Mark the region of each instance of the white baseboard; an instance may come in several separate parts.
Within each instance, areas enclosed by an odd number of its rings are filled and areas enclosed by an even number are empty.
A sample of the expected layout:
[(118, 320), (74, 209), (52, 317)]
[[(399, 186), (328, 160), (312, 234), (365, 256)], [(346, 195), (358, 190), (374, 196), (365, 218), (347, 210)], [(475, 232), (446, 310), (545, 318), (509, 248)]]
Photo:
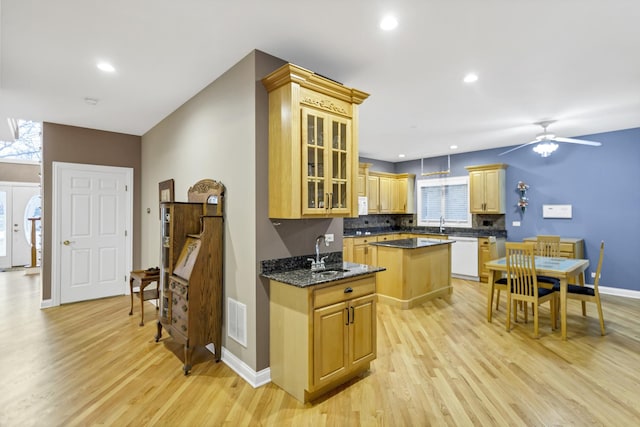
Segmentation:
[(52, 299), (48, 299), (46, 300), (42, 300), (40, 304), (40, 307), (41, 309), (50, 308), (54, 306), (53, 301)]
[(636, 299), (640, 299), (640, 291), (619, 288), (607, 287), (599, 286), (599, 292), (602, 294), (618, 296)]
[(271, 382), (270, 375), (270, 367), (257, 372), (251, 368), (224, 347), (222, 347), (222, 361), (253, 387), (256, 388), (268, 383)]

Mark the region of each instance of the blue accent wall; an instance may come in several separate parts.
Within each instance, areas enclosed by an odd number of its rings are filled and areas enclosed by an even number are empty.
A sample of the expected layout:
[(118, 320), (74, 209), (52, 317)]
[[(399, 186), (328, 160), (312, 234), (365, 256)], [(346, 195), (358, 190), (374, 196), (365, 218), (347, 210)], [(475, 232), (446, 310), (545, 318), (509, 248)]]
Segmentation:
[[(469, 174), (464, 166), (500, 163), (509, 164), (506, 173), (507, 201), (506, 224), (508, 241), (520, 241), (525, 237), (541, 234), (556, 234), (565, 237), (579, 237), (585, 240), (585, 256), (591, 261), (586, 282), (593, 283), (590, 275), (597, 267), (600, 240), (605, 240), (605, 253), (600, 285), (604, 286), (640, 291), (640, 198), (640, 128), (630, 129), (577, 137), (602, 142), (603, 146), (595, 147), (564, 143), (549, 157), (544, 158), (533, 152), (531, 147), (525, 147), (503, 156), (497, 155), (511, 147), (451, 155), (451, 176), (461, 176)], [(572, 204), (572, 219), (542, 219), (542, 204)], [(421, 161), (394, 163), (394, 173), (416, 173), (416, 179), (421, 179)], [(530, 186), (528, 193), (529, 205), (524, 215), (516, 205), (520, 194), (516, 189), (517, 181), (523, 181)], [(447, 170), (447, 156), (424, 159), (424, 172)], [(521, 227), (512, 226), (513, 221), (520, 221)]]

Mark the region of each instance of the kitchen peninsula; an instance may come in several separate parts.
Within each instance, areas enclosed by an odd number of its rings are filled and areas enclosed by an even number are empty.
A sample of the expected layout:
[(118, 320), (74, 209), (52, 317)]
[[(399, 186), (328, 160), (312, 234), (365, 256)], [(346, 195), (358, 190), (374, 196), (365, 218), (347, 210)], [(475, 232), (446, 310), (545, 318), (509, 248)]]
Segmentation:
[(376, 277), (384, 268), (342, 261), (340, 251), (326, 256), (328, 260), (326, 267), (314, 271), (310, 269), (305, 257), (296, 257), (288, 259), (263, 261), (261, 275), (270, 280), (270, 359), (271, 381), (302, 402), (310, 401), (368, 370), (377, 354)]
[(415, 238), (383, 241), (370, 244), (377, 246), (377, 265), (385, 267), (386, 271), (378, 273), (377, 290), (378, 301), (396, 306), (403, 309), (409, 309), (426, 301), (437, 297), (450, 295), (452, 291), (451, 282), (451, 245), (454, 241), (441, 239)]

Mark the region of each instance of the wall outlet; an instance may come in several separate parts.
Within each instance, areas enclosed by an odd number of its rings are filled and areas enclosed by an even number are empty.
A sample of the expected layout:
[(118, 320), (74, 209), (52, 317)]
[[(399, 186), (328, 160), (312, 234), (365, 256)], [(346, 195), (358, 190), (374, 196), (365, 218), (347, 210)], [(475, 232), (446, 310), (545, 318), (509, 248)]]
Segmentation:
[(513, 227), (520, 227), (521, 223), (520, 221), (513, 221), (512, 224)]
[(334, 242), (334, 234), (325, 234), (325, 239), (326, 243), (329, 243)]
[[(595, 279), (596, 275), (596, 274), (595, 272), (591, 272), (591, 278), (594, 279)], [(601, 276), (600, 277), (601, 279)]]

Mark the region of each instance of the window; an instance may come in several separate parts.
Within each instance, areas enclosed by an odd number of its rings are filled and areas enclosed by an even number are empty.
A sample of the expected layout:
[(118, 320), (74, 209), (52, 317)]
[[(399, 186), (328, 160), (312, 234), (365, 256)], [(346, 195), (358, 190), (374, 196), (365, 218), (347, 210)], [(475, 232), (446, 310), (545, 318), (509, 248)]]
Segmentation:
[(26, 120), (16, 120), (15, 123), (17, 134), (17, 139), (10, 141), (0, 141), (0, 159), (10, 159), (29, 160), (39, 162), (41, 161), (42, 131), (42, 123)]
[(417, 181), (418, 226), (439, 226), (441, 218), (444, 218), (444, 225), (448, 227), (471, 227), (471, 217), (469, 206), (468, 176), (456, 177), (422, 180)]

